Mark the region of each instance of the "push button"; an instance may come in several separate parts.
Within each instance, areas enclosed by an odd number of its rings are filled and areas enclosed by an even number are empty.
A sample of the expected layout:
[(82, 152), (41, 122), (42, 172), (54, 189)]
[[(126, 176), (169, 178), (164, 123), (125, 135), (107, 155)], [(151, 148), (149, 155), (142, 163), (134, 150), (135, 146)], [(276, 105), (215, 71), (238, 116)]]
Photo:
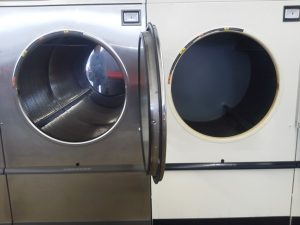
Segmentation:
[(140, 25), (140, 11), (138, 10), (125, 10), (127, 11), (122, 11), (122, 24), (125, 25)]
[(285, 6), (284, 8), (284, 12), (283, 21), (287, 21), (285, 22), (292, 21), (300, 21), (300, 6)]

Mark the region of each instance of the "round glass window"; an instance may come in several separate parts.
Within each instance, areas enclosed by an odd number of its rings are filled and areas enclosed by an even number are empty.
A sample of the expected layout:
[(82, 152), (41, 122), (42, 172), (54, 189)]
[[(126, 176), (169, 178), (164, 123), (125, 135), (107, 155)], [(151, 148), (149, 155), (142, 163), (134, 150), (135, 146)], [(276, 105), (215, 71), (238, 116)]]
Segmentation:
[(73, 32), (58, 32), (47, 35), (34, 42), (25, 52), (19, 61), (16, 68), (15, 74), (19, 100), (22, 109), (24, 113), (34, 126), (43, 133), (57, 140), (65, 142), (85, 142), (94, 139), (103, 135), (113, 128), (118, 121), (123, 111), (125, 100), (125, 71), (114, 52), (102, 43), (79, 32)]
[(182, 120), (192, 129), (204, 135), (214, 137), (230, 137), (238, 135), (245, 132), (259, 124), (268, 113), (272, 106), (276, 98), (278, 89), (278, 79), (274, 62), (264, 47), (254, 39), (240, 32), (216, 32), (197, 39), (188, 46), (182, 55), (179, 56), (173, 67), (172, 74), (171, 92), (173, 101), (176, 109)]

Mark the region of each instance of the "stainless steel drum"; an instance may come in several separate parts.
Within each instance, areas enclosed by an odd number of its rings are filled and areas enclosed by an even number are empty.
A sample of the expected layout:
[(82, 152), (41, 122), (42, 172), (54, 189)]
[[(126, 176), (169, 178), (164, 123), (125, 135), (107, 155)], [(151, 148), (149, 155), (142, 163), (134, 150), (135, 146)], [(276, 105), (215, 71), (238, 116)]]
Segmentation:
[[(79, 32), (68, 32), (67, 35), (61, 32), (57, 32), (44, 36), (36, 41), (27, 48), (25, 55), (19, 60), (15, 74), (16, 83), (18, 91), (19, 100), (25, 115), (33, 125), (45, 134), (57, 140), (68, 142), (85, 142), (101, 136), (109, 131), (117, 122), (123, 110), (125, 101), (125, 71), (122, 65), (118, 65), (119, 59), (115, 60), (117, 57), (111, 49), (98, 41)], [(96, 54), (94, 49), (98, 45), (102, 47), (100, 61), (96, 63), (103, 67), (99, 73), (93, 76), (101, 76), (105, 77), (105, 85), (103, 80), (100, 86), (108, 91), (101, 93), (93, 83), (93, 79), (89, 78), (96, 71), (91, 71), (89, 58)], [(112, 68), (108, 68), (112, 64), (116, 64), (114, 71), (119, 73), (119, 77), (115, 78), (108, 77)]]

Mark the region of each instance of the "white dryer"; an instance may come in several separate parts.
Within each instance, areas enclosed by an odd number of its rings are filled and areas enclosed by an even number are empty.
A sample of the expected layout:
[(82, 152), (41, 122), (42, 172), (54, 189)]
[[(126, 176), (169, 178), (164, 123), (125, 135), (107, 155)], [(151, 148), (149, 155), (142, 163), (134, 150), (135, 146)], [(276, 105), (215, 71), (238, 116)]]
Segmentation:
[(287, 225), (290, 214), (291, 193), (295, 164), (295, 154), (297, 129), (295, 125), (299, 71), (300, 50), (299, 39), (300, 32), (299, 25), (299, 0), (275, 1), (261, 1), (193, 0), (188, 2), (177, 0), (149, 0), (147, 7), (149, 21), (153, 21), (162, 32), (160, 33), (165, 73), (170, 75), (165, 80), (167, 96), (168, 141), (167, 170), (165, 182), (153, 188), (153, 216), (157, 219), (259, 217), (285, 216)]

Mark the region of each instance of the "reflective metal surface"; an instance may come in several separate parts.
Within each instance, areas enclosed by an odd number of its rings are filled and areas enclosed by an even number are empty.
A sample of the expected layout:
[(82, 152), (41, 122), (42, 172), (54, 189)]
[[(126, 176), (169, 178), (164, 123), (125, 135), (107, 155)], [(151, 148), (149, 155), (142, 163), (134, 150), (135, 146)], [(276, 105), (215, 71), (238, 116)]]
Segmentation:
[[(11, 224), (11, 215), (9, 201), (8, 195), (6, 178), (4, 174), (4, 170), (5, 166), (3, 156), (2, 142), (1, 131), (1, 124), (0, 125), (0, 224)], [(0, 122), (1, 123), (1, 119)]]
[[(4, 163), (3, 154), (4, 154), (2, 146), (3, 145), (2, 142), (1, 126), (1, 125), (0, 123), (0, 175), (2, 172), (3, 167), (4, 169)], [(0, 118), (0, 122), (1, 124), (1, 120)]]
[(68, 5), (95, 4), (119, 4), (130, 3), (130, 4), (134, 3), (138, 4), (139, 3), (145, 3), (145, 0), (1, 0), (0, 2), (0, 6), (27, 6), (46, 5)]
[[(0, 7), (0, 101), (6, 107), (0, 107), (0, 118), (4, 153), (6, 162), (14, 224), (35, 223), (58, 224), (63, 222), (84, 224), (90, 222), (97, 224), (149, 224), (151, 220), (150, 187), (150, 179), (144, 172), (140, 129), (138, 87), (138, 43), (140, 32), (145, 30), (145, 13), (144, 6), (140, 4), (103, 5), (46, 6), (24, 7)], [(100, 60), (99, 64), (104, 64), (109, 78), (95, 85), (91, 73), (91, 59), (97, 45), (100, 45), (108, 60)], [(141, 26), (121, 26), (121, 10), (141, 10)]]
[[(89, 81), (89, 82), (97, 93), (113, 98), (115, 96), (125, 96), (125, 82), (124, 78), (125, 76), (117, 61), (119, 59), (114, 59), (112, 55), (103, 47), (99, 43), (94, 49), (90, 55), (87, 62), (86, 67), (86, 75)], [(111, 105), (115, 105), (111, 99)]]
[(141, 224), (145, 224), (151, 220), (150, 209), (150, 179), (143, 173), (104, 173), (96, 174), (70, 174), (36, 175), (8, 175), (9, 186), (11, 195), (14, 223), (22, 223), (29, 222), (34, 223), (57, 222), (89, 222), (104, 221), (108, 222), (117, 221), (141, 221)]
[[(21, 57), (18, 63), (14, 74), (19, 100), (25, 115), (29, 118), (33, 126), (35, 126), (41, 131), (52, 138), (67, 142), (84, 142), (98, 137), (104, 134), (115, 126), (122, 113), (125, 101), (125, 83), (126, 71), (115, 52), (107, 46), (92, 38), (80, 32), (68, 31), (69, 32), (60, 31), (62, 32), (51, 33), (38, 39), (25, 50), (26, 54)], [(118, 77), (112, 77), (112, 73), (118, 74)]]
[[(58, 166), (73, 166), (77, 164), (84, 166), (111, 165), (143, 165), (141, 147), (139, 126), (138, 70), (137, 66), (138, 56), (138, 40), (140, 32), (145, 30), (145, 13), (142, 5), (82, 5), (76, 6), (18, 7), (0, 7), (0, 30), (1, 34), (0, 53), (0, 102), (5, 102), (5, 107), (0, 107), (0, 117), (3, 123), (2, 130), (4, 150), (8, 168)], [(20, 80), (13, 79), (14, 68), (23, 52), (37, 40), (47, 34), (59, 31), (81, 31), (87, 36), (79, 40), (77, 44), (91, 43), (87, 37), (92, 37), (100, 43), (106, 43), (116, 54), (119, 58), (118, 63), (119, 67), (124, 66), (128, 76), (124, 78), (127, 87), (126, 92), (126, 105), (122, 117), (114, 129), (99, 140), (94, 138), (109, 129), (104, 126), (100, 129), (78, 124), (78, 120), (73, 118), (80, 118), (88, 124), (114, 122), (119, 116), (123, 106), (104, 107), (98, 104), (100, 93), (88, 94), (87, 87), (91, 88), (87, 79), (83, 82), (83, 72), (81, 76), (82, 80), (75, 85), (70, 75), (72, 65), (71, 61), (77, 58), (84, 58), (92, 52), (95, 46), (85, 47), (85, 51), (80, 51), (73, 46), (70, 52), (66, 46), (59, 46), (51, 55), (47, 47), (37, 47), (32, 51), (28, 51), (26, 57), (32, 57), (21, 72)], [(63, 116), (58, 117), (40, 131), (25, 116), (21, 109), (27, 110), (26, 114), (40, 126), (44, 125), (45, 120), (38, 124), (40, 118), (59, 108), (57, 103), (48, 95), (49, 87), (47, 83), (52, 85), (52, 96), (54, 92), (60, 104), (67, 104), (77, 98), (78, 102), (65, 112), (61, 111)], [(142, 26), (121, 26), (121, 10), (141, 10)], [(40, 66), (44, 63), (49, 65), (47, 56), (52, 58), (50, 70), (45, 72), (47, 66)], [(23, 89), (23, 93), (17, 93), (14, 85)], [(49, 136), (65, 141), (60, 143)], [(35, 68), (36, 75), (28, 68)], [(63, 142), (71, 142), (76, 144), (69, 144)], [(73, 40), (68, 40), (69, 44)], [(43, 134), (47, 132), (47, 137)], [(86, 144), (82, 144), (85, 140)]]
[(158, 80), (158, 86), (160, 94), (159, 102), (160, 104), (159, 108), (161, 116), (160, 117), (160, 146), (161, 144), (159, 155), (160, 160), (159, 161), (158, 167), (158, 171), (156, 175), (157, 179), (156, 177), (157, 182), (162, 180), (164, 174), (165, 168), (166, 159), (167, 143), (166, 145), (167, 139), (167, 118), (165, 98), (165, 76), (163, 70), (162, 52), (161, 51), (159, 37), (158, 32), (156, 26), (150, 23), (149, 22), (147, 29), (151, 34), (153, 38), (156, 52), (156, 57), (155, 57), (157, 65), (156, 70), (157, 70)]
[(10, 224), (11, 222), (11, 216), (9, 202), (8, 196), (6, 179), (4, 175), (0, 175), (0, 224)]
[(164, 96), (161, 87), (161, 79), (163, 79), (161, 62), (161, 56), (157, 40), (158, 40), (156, 29), (154, 25), (149, 24), (147, 30), (141, 34), (139, 47), (139, 65), (140, 98), (141, 112), (142, 136), (144, 159), (147, 171), (152, 175), (155, 183), (157, 183), (162, 179), (164, 171), (166, 148), (166, 120), (165, 105), (163, 100)]
[(143, 155), (145, 170), (148, 171), (150, 170), (150, 135), (149, 130), (150, 132), (149, 121), (150, 120), (149, 109), (150, 102), (149, 95), (149, 87), (148, 76), (146, 66), (146, 62), (144, 44), (144, 40), (143, 42), (141, 38), (140, 40), (139, 53), (139, 88), (140, 106), (141, 128), (142, 137), (143, 151)]

